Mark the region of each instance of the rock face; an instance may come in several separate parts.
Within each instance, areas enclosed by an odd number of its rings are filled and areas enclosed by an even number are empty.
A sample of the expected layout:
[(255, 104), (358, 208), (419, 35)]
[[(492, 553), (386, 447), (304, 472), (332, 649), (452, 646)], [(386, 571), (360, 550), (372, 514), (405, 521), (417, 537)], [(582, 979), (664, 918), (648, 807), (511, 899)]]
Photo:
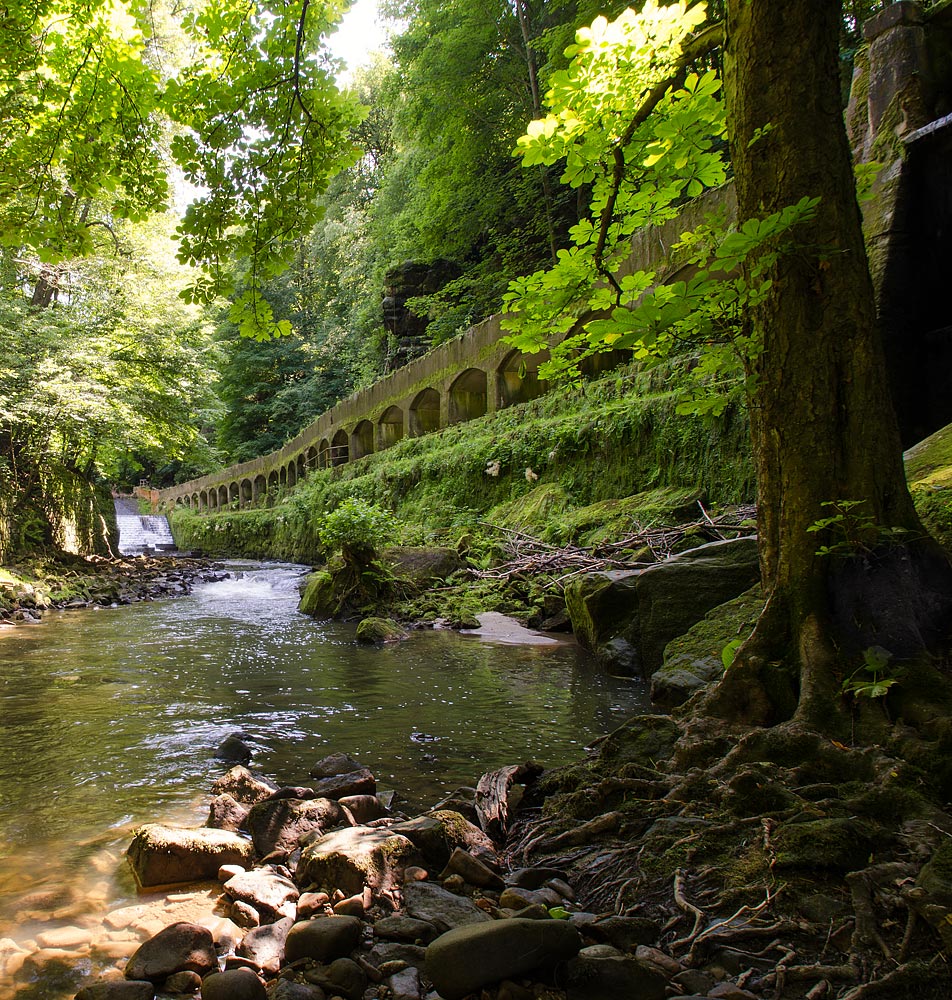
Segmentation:
[(418, 856), (411, 841), (386, 829), (355, 827), (327, 834), (305, 848), (302, 854), (297, 875), (300, 885), (312, 883), (328, 891), (340, 890), (345, 896), (360, 893), (367, 885), (376, 893), (388, 893), (400, 883), (399, 871)]
[(145, 980), (160, 984), (177, 972), (190, 971), (203, 975), (218, 967), (218, 963), (212, 933), (202, 925), (180, 922), (168, 926), (140, 946), (130, 959), (125, 968), (125, 979), (139, 981)]
[(613, 673), (646, 678), (661, 667), (666, 644), (698, 622), (708, 611), (747, 590), (760, 580), (756, 538), (741, 538), (710, 543), (643, 570), (590, 573), (572, 582), (566, 589), (566, 602), (574, 630), (581, 644), (593, 652), (598, 660)]
[(384, 276), (385, 288), (382, 304), (384, 326), (396, 345), (387, 358), (386, 369), (392, 371), (425, 352), (431, 345), (425, 334), (429, 319), (416, 315), (405, 306), (408, 299), (435, 293), (449, 281), (459, 276), (460, 270), (458, 265), (447, 259), (438, 259), (430, 263), (408, 261), (390, 268)]
[(134, 830), (133, 840), (127, 852), (128, 859), (139, 886), (143, 888), (170, 885), (206, 879), (215, 879), (221, 866), (229, 864), (248, 865), (253, 855), (252, 844), (232, 832), (205, 828), (194, 829), (153, 824), (147, 824)]
[(324, 797), (310, 799), (286, 798), (268, 799), (253, 806), (246, 821), (255, 849), (260, 856), (264, 857), (276, 850), (293, 851), (305, 835), (314, 831), (322, 833), (329, 828), (349, 822), (344, 811), (336, 802)]
[(537, 969), (551, 967), (576, 955), (580, 949), (581, 941), (577, 930), (567, 922), (551, 920), (526, 920), (516, 918), (460, 927), (443, 934), (427, 947), (426, 971), (440, 995), (447, 1000), (458, 1000), (500, 980), (518, 977)]

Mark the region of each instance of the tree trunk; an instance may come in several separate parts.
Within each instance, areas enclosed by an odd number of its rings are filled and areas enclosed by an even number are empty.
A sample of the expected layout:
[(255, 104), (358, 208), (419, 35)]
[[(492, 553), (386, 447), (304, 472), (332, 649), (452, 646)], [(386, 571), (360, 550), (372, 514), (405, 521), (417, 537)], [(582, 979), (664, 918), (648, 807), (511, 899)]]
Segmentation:
[[(807, 196), (822, 198), (815, 218), (797, 231), (799, 249), (783, 257), (773, 269), (771, 292), (748, 318), (763, 336), (763, 352), (754, 364), (750, 411), (758, 487), (762, 576), (768, 603), (763, 616), (712, 700), (713, 709), (757, 724), (775, 721), (792, 713), (812, 724), (828, 724), (835, 713), (844, 665), (864, 649), (876, 644), (903, 658), (938, 640), (948, 618), (952, 579), (948, 560), (923, 532), (906, 487), (897, 425), (889, 394), (840, 100), (838, 53), (841, 5), (833, 0), (728, 0), (725, 85), (740, 220), (766, 216)], [(840, 518), (825, 534), (808, 533), (811, 524), (834, 515)], [(786, 685), (774, 665), (782, 662), (791, 667)], [(817, 555), (821, 543), (836, 548), (832, 554)], [(844, 501), (857, 503), (837, 510), (825, 505)], [(756, 129), (770, 129), (755, 141)]]

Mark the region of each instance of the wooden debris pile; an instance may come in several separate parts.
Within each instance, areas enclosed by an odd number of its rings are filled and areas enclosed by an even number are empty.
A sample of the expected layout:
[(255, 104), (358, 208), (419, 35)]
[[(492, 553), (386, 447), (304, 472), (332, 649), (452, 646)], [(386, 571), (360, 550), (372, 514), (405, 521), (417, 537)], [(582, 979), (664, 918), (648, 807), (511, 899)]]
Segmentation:
[(699, 502), (701, 517), (697, 520), (670, 526), (637, 527), (621, 539), (589, 547), (574, 545), (555, 545), (515, 529), (480, 522), (503, 535), (504, 562), (486, 570), (469, 570), (474, 576), (486, 579), (506, 580), (543, 574), (552, 577), (551, 584), (561, 587), (575, 577), (584, 573), (617, 569), (627, 570), (645, 568), (672, 556), (683, 539), (690, 534), (699, 539), (699, 544), (753, 533), (749, 523), (756, 517), (756, 507), (748, 505), (732, 508), (729, 513), (712, 518)]

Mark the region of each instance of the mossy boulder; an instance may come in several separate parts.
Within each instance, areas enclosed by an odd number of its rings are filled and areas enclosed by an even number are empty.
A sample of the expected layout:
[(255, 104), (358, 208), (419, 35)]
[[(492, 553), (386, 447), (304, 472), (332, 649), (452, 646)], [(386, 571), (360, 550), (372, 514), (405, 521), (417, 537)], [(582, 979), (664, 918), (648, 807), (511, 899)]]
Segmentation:
[(372, 644), (401, 640), (408, 637), (408, 633), (395, 621), (389, 618), (369, 617), (359, 621), (356, 632), (356, 639), (359, 643)]
[(571, 511), (562, 516), (548, 533), (554, 540), (591, 546), (630, 535), (642, 530), (646, 525), (679, 523), (699, 516), (698, 502), (701, 498), (700, 491), (692, 488), (658, 488), (621, 498), (603, 500)]
[(776, 852), (775, 870), (821, 870), (847, 872), (865, 868), (875, 844), (860, 824), (850, 819), (834, 817), (780, 825), (774, 836), (774, 845)]
[(944, 841), (938, 848), (929, 862), (922, 868), (917, 879), (917, 885), (926, 890), (934, 902), (952, 909), (952, 841)]
[(325, 570), (320, 570), (308, 575), (299, 604), (299, 611), (316, 618), (332, 618), (336, 612), (338, 606), (332, 574)]
[(948, 550), (952, 550), (952, 423), (934, 433), (907, 451), (904, 456), (907, 478), (918, 513), (929, 532)]
[(762, 588), (757, 584), (736, 598), (716, 607), (683, 634), (672, 640), (665, 648), (662, 666), (650, 678), (650, 695), (653, 704), (668, 711), (681, 704), (697, 690), (722, 676), (725, 667), (723, 650), (733, 640), (746, 638), (751, 633), (764, 604)]
[(456, 549), (443, 546), (403, 546), (385, 548), (380, 556), (383, 562), (400, 581), (413, 587), (421, 588), (436, 582), (442, 582), (464, 567), (462, 561)]
[(573, 628), (581, 644), (593, 652), (600, 663), (613, 673), (647, 678), (662, 666), (665, 645), (699, 621), (707, 612), (742, 593), (759, 581), (759, 564), (756, 539), (746, 537), (707, 544), (645, 570), (589, 573), (572, 582), (566, 589), (566, 602)]

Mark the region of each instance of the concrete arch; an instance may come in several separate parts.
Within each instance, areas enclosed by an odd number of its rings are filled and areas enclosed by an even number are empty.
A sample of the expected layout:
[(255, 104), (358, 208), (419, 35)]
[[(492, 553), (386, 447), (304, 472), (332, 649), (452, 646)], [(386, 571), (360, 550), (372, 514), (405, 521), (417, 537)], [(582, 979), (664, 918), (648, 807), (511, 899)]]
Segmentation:
[(485, 415), (488, 409), (487, 388), (487, 376), (485, 371), (475, 368), (469, 368), (464, 371), (454, 380), (449, 389), (449, 424), (464, 422)]
[(381, 450), (387, 448), (400, 441), (404, 436), (404, 420), (403, 411), (397, 406), (390, 406), (380, 417), (378, 423), (378, 437)]
[(549, 360), (549, 351), (545, 350), (535, 354), (524, 354), (517, 349), (509, 353), (497, 367), (497, 397), (499, 406), (504, 407), (526, 402), (543, 395), (548, 390), (548, 383), (540, 379), (538, 373), (539, 365)]
[(295, 461), (296, 469), (296, 483), (305, 480), (307, 475), (307, 467), (304, 453), (302, 453), (297, 456)]
[(584, 376), (594, 379), (631, 360), (632, 352), (623, 350), (610, 350), (600, 352), (585, 358), (579, 363), (579, 369)]
[(267, 480), (267, 500), (268, 506), (272, 506), (276, 502), (281, 486), (279, 474), (276, 470), (272, 470), (269, 474)]
[(331, 459), (331, 446), (327, 438), (323, 438), (320, 443), (318, 453), (318, 468), (323, 469), (329, 468), (332, 464)]
[(229, 491), (227, 486), (223, 484), (224, 485), (219, 486), (217, 493), (217, 505), (219, 509), (226, 508), (229, 502)]
[(286, 480), (288, 487), (292, 487), (296, 485), (297, 481), (297, 467), (296, 462), (292, 459), (286, 467)]
[(228, 503), (236, 508), (240, 507), (240, 489), (238, 481), (232, 481), (228, 486)]
[(370, 420), (365, 419), (357, 423), (351, 435), (350, 452), (353, 459), (357, 459), (374, 452), (374, 427)]
[(330, 464), (334, 467), (345, 464), (349, 461), (349, 441), (347, 433), (342, 427), (334, 436), (331, 443), (330, 454)]
[(258, 503), (267, 493), (267, 481), (263, 473), (256, 476), (253, 482), (253, 502)]
[(416, 437), (438, 430), (440, 426), (440, 395), (434, 388), (426, 388), (417, 394), (411, 402), (408, 409), (409, 436)]
[(202, 490), (199, 495), (199, 506), (202, 511), (207, 511), (209, 508), (209, 498), (207, 490)]
[(191, 497), (191, 509), (197, 512), (201, 510), (200, 494), (196, 491)]
[(240, 484), (239, 502), (241, 509), (250, 506), (254, 498), (254, 492), (252, 480), (246, 478), (242, 480)]
[(319, 467), (318, 463), (319, 453), (318, 449), (313, 446), (309, 446), (304, 453), (304, 464), (307, 471), (315, 470)]

